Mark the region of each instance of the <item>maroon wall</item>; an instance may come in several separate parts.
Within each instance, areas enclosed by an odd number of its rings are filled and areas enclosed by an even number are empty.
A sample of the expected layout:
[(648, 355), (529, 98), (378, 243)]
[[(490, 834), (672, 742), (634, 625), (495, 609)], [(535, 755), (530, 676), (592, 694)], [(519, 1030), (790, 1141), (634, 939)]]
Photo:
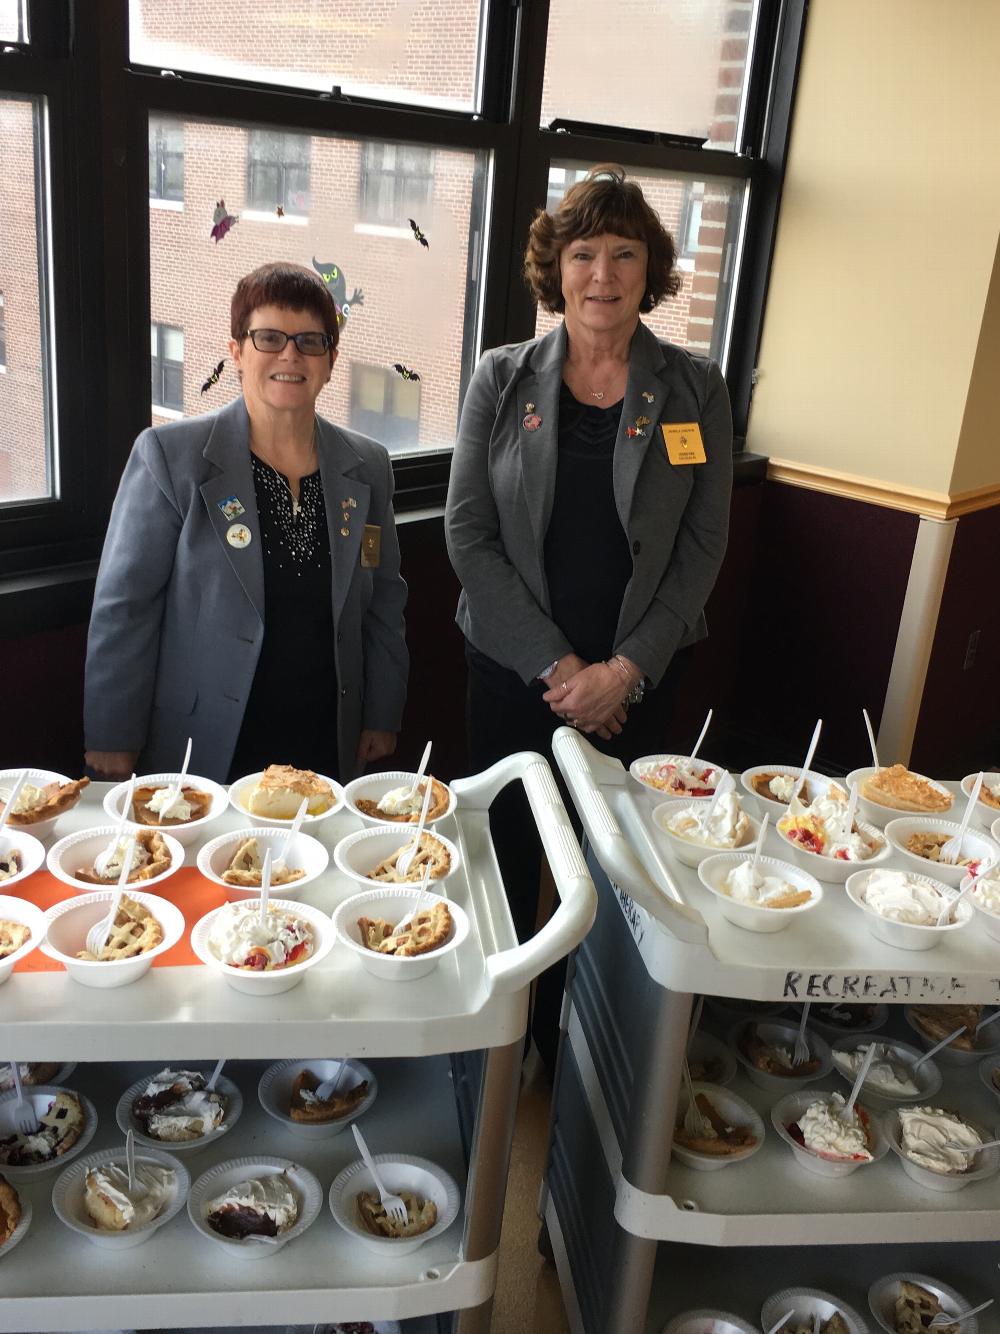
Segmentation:
[(82, 720), (83, 674), (87, 625), (78, 625), (37, 633), (23, 638), (0, 640), (0, 678), (4, 689), (3, 725), (0, 731), (0, 768), (34, 765), (72, 776), (81, 776), (83, 751)]

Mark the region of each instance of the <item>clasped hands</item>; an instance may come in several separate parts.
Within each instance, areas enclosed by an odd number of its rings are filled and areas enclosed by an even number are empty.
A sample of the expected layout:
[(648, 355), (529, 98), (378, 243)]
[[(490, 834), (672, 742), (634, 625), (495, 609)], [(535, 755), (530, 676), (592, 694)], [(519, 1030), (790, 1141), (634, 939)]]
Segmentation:
[(568, 654), (560, 659), (548, 680), (551, 684), (542, 697), (557, 716), (581, 732), (594, 733), (604, 741), (620, 733), (626, 720), (627, 712), (623, 699), (632, 685), (640, 679), (641, 673), (637, 666), (624, 659), (634, 679), (626, 682), (625, 673), (605, 662), (589, 664), (576, 654)]

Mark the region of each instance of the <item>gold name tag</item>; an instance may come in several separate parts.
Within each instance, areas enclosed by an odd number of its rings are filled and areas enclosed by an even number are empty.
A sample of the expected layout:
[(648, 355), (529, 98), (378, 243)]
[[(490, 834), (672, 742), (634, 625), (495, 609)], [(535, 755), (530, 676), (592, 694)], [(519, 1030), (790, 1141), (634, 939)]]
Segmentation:
[(380, 564), (381, 530), (380, 525), (365, 524), (361, 548), (361, 568), (378, 568)]
[(660, 423), (669, 460), (674, 465), (704, 464), (707, 460), (699, 423)]

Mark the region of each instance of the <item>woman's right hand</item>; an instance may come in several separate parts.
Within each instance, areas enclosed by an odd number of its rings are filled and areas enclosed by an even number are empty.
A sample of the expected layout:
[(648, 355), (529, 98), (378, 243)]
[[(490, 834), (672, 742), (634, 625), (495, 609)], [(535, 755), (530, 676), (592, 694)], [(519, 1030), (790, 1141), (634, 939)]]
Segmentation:
[(101, 779), (116, 781), (131, 778), (139, 752), (119, 752), (85, 751), (85, 763)]

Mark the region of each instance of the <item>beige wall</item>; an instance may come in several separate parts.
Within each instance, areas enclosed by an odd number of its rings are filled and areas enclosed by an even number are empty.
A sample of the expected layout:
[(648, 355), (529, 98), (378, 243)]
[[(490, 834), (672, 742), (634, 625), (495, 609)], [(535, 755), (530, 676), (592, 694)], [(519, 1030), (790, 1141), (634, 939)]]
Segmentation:
[(988, 295), (984, 312), (951, 484), (952, 494), (1000, 484), (1000, 243), (998, 243)]
[[(938, 492), (1000, 480), (988, 466), (986, 428), (978, 403), (997, 398), (996, 359), (970, 414), (965, 409), (981, 327), (991, 329), (994, 348), (1000, 347), (1000, 315), (994, 309), (984, 325), (984, 308), (1000, 232), (1000, 171), (994, 143), (1000, 120), (1000, 3), (976, 0), (812, 0), (809, 18), (749, 439), (749, 447), (768, 455)], [(968, 422), (968, 451), (955, 467), (964, 414)]]

